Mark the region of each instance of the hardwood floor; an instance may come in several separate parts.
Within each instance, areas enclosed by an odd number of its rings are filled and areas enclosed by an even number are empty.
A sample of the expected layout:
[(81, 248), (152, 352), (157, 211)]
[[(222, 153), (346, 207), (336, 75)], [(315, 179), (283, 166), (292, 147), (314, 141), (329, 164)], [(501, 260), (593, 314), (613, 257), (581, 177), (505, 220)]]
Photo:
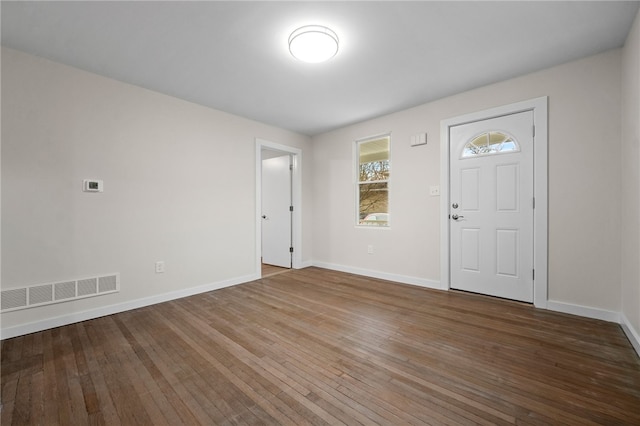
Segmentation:
[(286, 272), (290, 271), (291, 269), (262, 263), (261, 266), (261, 277), (264, 278), (269, 276)]
[(288, 425), (319, 424), (487, 424), (640, 424), (640, 361), (618, 325), (535, 309), (527, 305), (468, 294), (430, 290), (315, 268), (307, 268), (212, 292), (8, 340), (2, 342), (2, 425), (18, 424), (75, 425), (283, 424)]

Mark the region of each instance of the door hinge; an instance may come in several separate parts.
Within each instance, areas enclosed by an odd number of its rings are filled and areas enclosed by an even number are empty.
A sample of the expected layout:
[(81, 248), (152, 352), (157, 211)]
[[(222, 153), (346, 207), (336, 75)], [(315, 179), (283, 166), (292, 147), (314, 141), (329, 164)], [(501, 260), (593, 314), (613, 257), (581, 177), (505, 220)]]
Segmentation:
[(290, 253), (293, 253), (294, 252), (294, 248), (292, 247), (290, 247), (289, 250)]
[(536, 205), (535, 201), (535, 197), (533, 197), (532, 202), (532, 206), (534, 210), (535, 208), (535, 203)]
[(289, 166), (289, 170), (292, 171), (293, 171), (293, 164), (290, 164)]
[(533, 125), (532, 128), (532, 136), (535, 137), (536, 129), (535, 125)]
[(292, 206), (290, 206), (289, 209), (290, 212), (293, 212), (294, 211), (294, 207)]
[(532, 272), (532, 279), (535, 280), (535, 269), (533, 269)]

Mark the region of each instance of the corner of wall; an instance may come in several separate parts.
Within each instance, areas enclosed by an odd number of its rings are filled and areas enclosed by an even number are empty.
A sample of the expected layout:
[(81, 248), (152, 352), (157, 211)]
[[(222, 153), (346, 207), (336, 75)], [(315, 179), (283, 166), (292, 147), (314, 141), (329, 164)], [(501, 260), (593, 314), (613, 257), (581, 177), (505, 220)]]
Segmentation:
[(623, 312), (621, 315), (621, 319), (620, 323), (623, 330), (636, 352), (640, 358), (640, 332), (633, 327), (633, 326), (624, 314)]
[(637, 260), (640, 255), (640, 173), (637, 168), (640, 163), (640, 9), (636, 15), (635, 20), (622, 50), (622, 102), (621, 129), (622, 149), (620, 162), (621, 166), (621, 179), (622, 197), (625, 209), (621, 209), (620, 219), (625, 225), (621, 238), (621, 249), (622, 255), (620, 260), (621, 276), (621, 324), (627, 336), (640, 356), (640, 265)]

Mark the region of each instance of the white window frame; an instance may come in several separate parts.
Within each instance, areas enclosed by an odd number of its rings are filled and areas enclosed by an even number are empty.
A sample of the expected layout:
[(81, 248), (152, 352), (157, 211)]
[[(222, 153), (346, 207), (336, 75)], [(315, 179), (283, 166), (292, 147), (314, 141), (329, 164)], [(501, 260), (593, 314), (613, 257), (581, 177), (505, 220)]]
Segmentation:
[[(355, 140), (353, 147), (354, 169), (353, 175), (355, 202), (355, 226), (359, 228), (372, 229), (390, 229), (391, 225), (390, 203), (391, 183), (391, 171), (392, 167), (391, 150), (391, 132), (386, 132)], [(361, 183), (359, 179), (360, 163), (360, 145), (369, 142), (387, 137), (388, 144), (389, 179), (382, 181), (373, 181), (367, 182), (367, 184), (376, 183), (386, 183), (387, 185), (388, 196), (387, 201), (387, 214), (390, 215), (386, 225), (373, 226), (360, 224), (360, 187)]]

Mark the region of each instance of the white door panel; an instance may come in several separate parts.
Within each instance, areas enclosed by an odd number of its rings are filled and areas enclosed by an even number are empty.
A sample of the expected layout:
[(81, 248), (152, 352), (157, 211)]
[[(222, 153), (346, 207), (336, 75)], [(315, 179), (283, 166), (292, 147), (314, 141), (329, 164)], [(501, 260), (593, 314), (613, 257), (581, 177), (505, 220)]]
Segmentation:
[(480, 169), (478, 168), (460, 169), (461, 176), (460, 181), (461, 181), (460, 192), (460, 202), (466, 211), (477, 211), (479, 207), (479, 197), (480, 193), (479, 189), (480, 181)]
[(510, 164), (508, 165), (501, 165), (496, 168), (496, 185), (497, 203), (496, 210), (500, 212), (517, 211), (519, 204), (519, 164)]
[(461, 258), (461, 267), (464, 271), (479, 272), (480, 264), (480, 230), (471, 228), (461, 228), (460, 246)]
[(292, 245), (291, 236), (291, 213), (290, 208), (292, 204), (291, 195), (291, 185), (290, 154), (278, 157), (262, 160), (262, 263), (283, 267), (290, 268), (292, 259), (290, 249)]
[[(455, 126), (450, 128), (450, 276), (452, 288), (475, 292), (528, 302), (533, 300), (533, 111), (519, 113)], [(515, 141), (512, 145), (513, 151), (491, 152), (494, 142), (493, 136), (487, 136), (485, 147), (469, 143), (487, 132), (499, 132), (512, 137)]]
[(514, 229), (498, 229), (496, 232), (496, 261), (497, 267), (495, 272), (499, 275), (503, 275), (513, 277), (518, 277), (518, 237), (519, 231)]

